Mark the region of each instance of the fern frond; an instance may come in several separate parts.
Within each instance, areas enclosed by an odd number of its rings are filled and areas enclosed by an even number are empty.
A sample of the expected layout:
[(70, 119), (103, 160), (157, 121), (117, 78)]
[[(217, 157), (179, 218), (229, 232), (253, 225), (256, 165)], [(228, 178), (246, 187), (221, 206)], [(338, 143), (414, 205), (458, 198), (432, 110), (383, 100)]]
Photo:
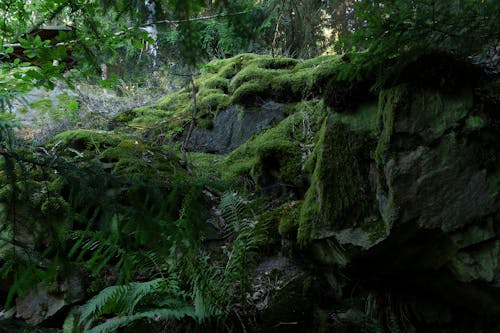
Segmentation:
[(153, 280), (139, 283), (139, 282), (130, 283), (128, 291), (123, 300), (125, 307), (123, 312), (130, 315), (134, 312), (136, 305), (144, 298), (152, 294), (156, 294), (165, 282), (165, 279), (160, 278)]
[(161, 318), (167, 319), (181, 319), (185, 317), (189, 317), (194, 318), (195, 316), (192, 307), (186, 305), (185, 307), (173, 309), (156, 309), (142, 312), (131, 315), (116, 317), (107, 320), (103, 323), (96, 326), (89, 330), (88, 329), (88, 333), (108, 333), (116, 332), (117, 329), (121, 327), (128, 326), (133, 323), (139, 320), (149, 319), (155, 321)]
[(127, 286), (111, 286), (102, 290), (99, 294), (95, 296), (91, 299), (82, 307), (82, 311), (80, 319), (79, 324), (84, 326), (87, 330), (93, 320), (98, 317), (105, 312), (106, 307), (114, 307), (119, 303), (120, 299), (127, 290)]
[(227, 232), (238, 232), (242, 218), (242, 214), (244, 209), (244, 203), (242, 199), (238, 195), (236, 192), (228, 192), (223, 195), (219, 204), (219, 209), (226, 223), (228, 228)]

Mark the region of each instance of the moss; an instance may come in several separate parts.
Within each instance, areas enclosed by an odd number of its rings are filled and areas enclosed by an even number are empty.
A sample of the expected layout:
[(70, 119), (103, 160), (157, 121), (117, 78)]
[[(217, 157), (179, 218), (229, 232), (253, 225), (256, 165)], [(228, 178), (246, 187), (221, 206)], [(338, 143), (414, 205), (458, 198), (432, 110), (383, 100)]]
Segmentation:
[(105, 149), (109, 147), (116, 146), (121, 140), (120, 136), (110, 132), (94, 130), (87, 130), (82, 129), (78, 130), (71, 130), (59, 134), (54, 137), (49, 144), (49, 148), (57, 144), (58, 149), (71, 148), (81, 152), (86, 151), (93, 151)]
[[(217, 60), (203, 66), (200, 76), (195, 79), (197, 103), (197, 120), (210, 116), (214, 116), (232, 104), (252, 105), (266, 99), (272, 99), (279, 102), (296, 102), (320, 96), (324, 82), (336, 72), (336, 66), (340, 58), (336, 56), (325, 56), (303, 62), (290, 58), (273, 58), (269, 56), (261, 56), (253, 54), (243, 54), (227, 59)], [(165, 96), (159, 100), (155, 106), (149, 107), (156, 112), (147, 112), (127, 111), (119, 115), (114, 121), (126, 123), (134, 128), (149, 132), (153, 124), (155, 129), (160, 125), (163, 134), (175, 128), (180, 128), (190, 121), (193, 108), (193, 101), (191, 87), (187, 86)]]
[(186, 88), (184, 88), (169, 94), (160, 99), (157, 104), (158, 107), (165, 110), (175, 111), (185, 106), (186, 100), (190, 100), (192, 95), (190, 91)]
[(33, 109), (39, 110), (42, 113), (47, 113), (52, 109), (55, 107), (53, 102), (52, 100), (47, 98), (48, 99), (41, 99), (30, 103), (30, 107)]
[(388, 234), (387, 226), (385, 222), (380, 219), (376, 219), (370, 218), (365, 220), (361, 226), (361, 229), (368, 234), (368, 239), (371, 244), (373, 244), (379, 240), (385, 238)]
[(212, 76), (209, 76), (205, 78), (198, 80), (198, 84), (197, 82), (198, 87), (203, 87), (207, 89), (214, 89), (218, 90), (227, 91), (228, 87), (228, 80), (223, 78), (216, 75)]
[(265, 188), (288, 189), (295, 193), (302, 195), (306, 181), (305, 175), (303, 171), (303, 164), (309, 154), (308, 150), (313, 141), (313, 134), (320, 127), (326, 113), (326, 109), (321, 101), (309, 101), (294, 104), (293, 108), (288, 111), (294, 113), (283, 120), (274, 127), (266, 129), (236, 149), (222, 162), (223, 178), (228, 181), (245, 185), (245, 188), (253, 188), (256, 184), (261, 190)]
[(474, 116), (470, 115), (466, 120), (465, 127), (467, 130), (477, 130), (482, 128), (486, 126), (487, 122), (483, 117), (479, 116)]
[(210, 130), (213, 129), (214, 125), (213, 120), (209, 119), (202, 119), (198, 121), (197, 124), (199, 128), (202, 128)]
[(232, 94), (231, 102), (237, 104), (243, 104), (243, 105), (255, 103), (258, 100), (266, 97), (265, 93), (270, 91), (269, 85), (261, 85), (260, 83), (246, 82), (237, 88)]
[(431, 141), (442, 136), (449, 128), (456, 127), (461, 120), (466, 117), (473, 105), (473, 97), (472, 90), (468, 88), (464, 88), (453, 93), (445, 94), (437, 90), (421, 89), (417, 90), (413, 87), (406, 87), (411, 90), (411, 103), (407, 115), (401, 119), (402, 125), (404, 129), (411, 133), (418, 133), (424, 140)]
[(229, 96), (223, 93), (215, 92), (207, 95), (200, 98), (198, 105), (200, 109), (200, 117), (207, 113), (212, 113), (215, 115), (220, 111), (228, 107), (231, 100)]
[(177, 157), (169, 152), (160, 148), (149, 146), (146, 143), (136, 139), (123, 139), (119, 144), (114, 147), (109, 148), (103, 151), (96, 159), (103, 163), (112, 163), (112, 173), (119, 175), (124, 175), (131, 178), (142, 179), (157, 179), (162, 181), (166, 181), (174, 176), (186, 176), (186, 171), (179, 166)]
[(69, 118), (71, 119), (75, 119), (78, 107), (77, 96), (72, 95), (65, 93), (56, 96), (56, 102), (55, 102), (48, 98), (38, 100), (30, 103), (30, 108), (38, 110), (42, 114), (48, 114), (52, 119), (57, 120), (61, 120)]
[(317, 60), (316, 62), (310, 62), (298, 63), (289, 59), (283, 58), (274, 59), (262, 57), (248, 63), (246, 67), (242, 69), (232, 78), (229, 87), (229, 92), (233, 94), (233, 103), (249, 104), (259, 99), (272, 98), (279, 101), (289, 102), (290, 101), (298, 101), (310, 96), (319, 94), (325, 80), (335, 74), (336, 70), (335, 64), (339, 61), (337, 56), (327, 56)]
[(286, 239), (295, 240), (297, 236), (298, 224), (300, 216), (301, 206), (302, 203), (299, 201), (293, 201), (288, 203), (287, 203), (282, 206), (280, 212), (281, 217), (279, 221), (279, 227), (278, 229), (281, 236)]
[(148, 129), (155, 128), (167, 120), (171, 118), (172, 112), (157, 108), (151, 107), (140, 107), (135, 109), (134, 109), (123, 116), (122, 119), (132, 114), (134, 115), (133, 119), (129, 120), (128, 123), (129, 126), (136, 127), (142, 129)]
[(234, 179), (240, 177), (250, 177), (261, 189), (270, 188), (274, 186), (281, 186), (302, 187), (304, 183), (301, 170), (302, 165), (301, 160), (302, 155), (299, 142), (297, 139), (298, 131), (294, 134), (294, 126), (299, 118), (289, 117), (273, 128), (264, 131), (247, 142), (238, 148), (229, 155), (224, 162), (227, 167), (223, 176), (227, 179)]
[(221, 155), (205, 153), (188, 153), (188, 160), (190, 160), (192, 164), (193, 173), (201, 178), (215, 179), (219, 179), (221, 177), (220, 162), (225, 158)]
[(63, 93), (56, 96), (58, 108), (67, 110), (68, 111), (73, 112), (77, 110), (79, 106), (78, 101), (78, 96), (74, 95), (71, 95), (67, 93)]
[(355, 131), (368, 132), (374, 134), (376, 134), (378, 130), (378, 119), (377, 112), (378, 108), (376, 103), (367, 102), (362, 104), (356, 108), (353, 112), (349, 113), (335, 113), (333, 117), (336, 120), (346, 125), (350, 130)]
[(329, 225), (339, 229), (348, 225), (352, 226), (362, 221), (370, 205), (365, 181), (363, 178), (361, 161), (368, 156), (372, 143), (365, 135), (359, 135), (349, 130), (344, 124), (335, 121), (330, 117), (325, 120), (319, 135), (320, 139), (315, 148), (316, 162), (310, 186), (306, 193), (299, 220), (298, 240), (302, 244), (309, 242), (320, 230), (322, 225)]
[(407, 100), (407, 89), (403, 86), (382, 91), (379, 96), (378, 114), (377, 116), (379, 125), (381, 128), (377, 145), (375, 152), (375, 158), (377, 166), (381, 167), (385, 159), (385, 155), (389, 147), (390, 140), (394, 129), (394, 124), (395, 110), (403, 103)]

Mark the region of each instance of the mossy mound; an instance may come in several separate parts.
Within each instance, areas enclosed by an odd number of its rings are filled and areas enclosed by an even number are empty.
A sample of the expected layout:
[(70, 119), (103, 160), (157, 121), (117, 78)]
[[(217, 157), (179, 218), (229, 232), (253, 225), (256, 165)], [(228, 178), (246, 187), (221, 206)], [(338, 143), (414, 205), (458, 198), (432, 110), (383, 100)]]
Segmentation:
[[(201, 73), (195, 80), (196, 101), (198, 126), (209, 128), (210, 121), (231, 104), (252, 105), (267, 100), (273, 100), (277, 102), (292, 103), (316, 98), (321, 96), (324, 84), (335, 75), (340, 57), (331, 55), (303, 61), (290, 58), (276, 58), (251, 54), (242, 54), (232, 58), (213, 61), (204, 66)], [(181, 131), (187, 122), (191, 120), (194, 104), (192, 87), (189, 83), (183, 88), (171, 93), (160, 99), (156, 105), (144, 108), (138, 108), (126, 111), (116, 117), (115, 121), (136, 129), (148, 131), (163, 128), (162, 133), (167, 134), (174, 130)]]
[(90, 130), (71, 130), (59, 134), (53, 139), (49, 145), (58, 155), (68, 158), (76, 162), (83, 161), (97, 163), (98, 167), (108, 170), (117, 175), (135, 178), (136, 179), (150, 179), (163, 178), (164, 180), (171, 179), (173, 175), (184, 175), (185, 170), (180, 167), (177, 156), (169, 149), (143, 141), (137, 138), (106, 131)]
[(99, 152), (100, 150), (115, 146), (119, 143), (121, 139), (119, 135), (106, 131), (79, 129), (81, 130), (71, 130), (63, 132), (55, 136), (51, 141), (48, 146), (52, 148), (56, 147), (59, 151), (64, 150), (67, 152), (72, 151), (78, 155), (77, 152), (83, 153), (88, 152)]

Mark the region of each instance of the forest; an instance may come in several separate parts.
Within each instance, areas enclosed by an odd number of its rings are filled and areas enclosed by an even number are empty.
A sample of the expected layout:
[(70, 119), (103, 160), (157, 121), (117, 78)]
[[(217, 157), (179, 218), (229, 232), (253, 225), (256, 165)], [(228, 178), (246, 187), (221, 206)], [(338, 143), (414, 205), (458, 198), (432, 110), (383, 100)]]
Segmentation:
[(212, 332), (483, 333), (500, 332), (500, 2), (496, 0), (0, 0), (0, 333)]

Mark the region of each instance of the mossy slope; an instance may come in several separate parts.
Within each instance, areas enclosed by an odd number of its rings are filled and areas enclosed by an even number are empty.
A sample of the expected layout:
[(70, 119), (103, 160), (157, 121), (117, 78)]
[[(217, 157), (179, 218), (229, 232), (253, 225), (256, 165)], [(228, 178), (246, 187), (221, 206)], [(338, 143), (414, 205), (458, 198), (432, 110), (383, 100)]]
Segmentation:
[[(214, 61), (204, 66), (199, 76), (195, 78), (198, 124), (203, 123), (202, 119), (212, 119), (222, 110), (226, 109), (230, 104), (254, 105), (266, 100), (290, 103), (321, 96), (324, 84), (335, 75), (337, 66), (340, 60), (339, 56), (324, 56), (304, 61), (300, 61), (290, 58), (275, 58), (250, 54), (242, 54), (232, 58)], [(193, 110), (193, 98), (192, 87), (188, 84), (183, 88), (167, 95), (159, 100), (157, 104), (148, 108), (139, 108), (122, 113), (115, 120), (120, 123), (133, 127), (142, 131), (157, 130), (162, 126), (164, 134), (173, 129), (182, 129), (191, 118)]]

